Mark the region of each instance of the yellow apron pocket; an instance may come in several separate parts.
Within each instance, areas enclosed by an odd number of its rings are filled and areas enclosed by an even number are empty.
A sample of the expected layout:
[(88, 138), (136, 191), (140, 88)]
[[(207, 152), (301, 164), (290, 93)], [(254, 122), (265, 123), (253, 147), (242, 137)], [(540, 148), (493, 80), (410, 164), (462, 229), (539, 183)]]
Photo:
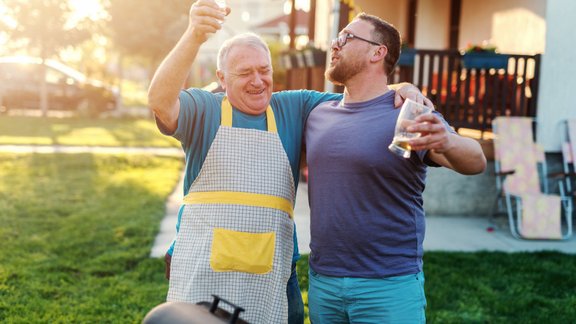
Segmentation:
[(235, 231), (222, 228), (214, 228), (210, 260), (210, 266), (215, 272), (236, 271), (257, 274), (264, 274), (268, 273), (272, 270), (275, 248), (275, 232), (261, 233), (252, 233)]

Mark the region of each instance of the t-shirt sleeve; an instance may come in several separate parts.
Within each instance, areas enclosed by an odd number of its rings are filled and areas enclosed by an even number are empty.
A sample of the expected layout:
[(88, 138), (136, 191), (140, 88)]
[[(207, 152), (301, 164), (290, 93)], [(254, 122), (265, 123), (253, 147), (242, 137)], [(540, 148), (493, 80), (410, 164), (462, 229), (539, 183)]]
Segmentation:
[(309, 116), (310, 112), (315, 108), (321, 103), (328, 101), (340, 101), (342, 98), (342, 94), (338, 93), (321, 92), (310, 90), (303, 90), (303, 113), (305, 120)]
[(180, 102), (180, 112), (178, 118), (178, 125), (176, 130), (172, 136), (181, 142), (184, 148), (194, 146), (194, 142), (201, 136), (197, 136), (202, 130), (208, 114), (217, 113), (217, 111), (212, 111), (211, 108), (219, 105), (217, 97), (212, 93), (199, 89), (189, 89), (181, 91), (179, 96)]
[(304, 122), (312, 110), (321, 103), (326, 101), (341, 100), (343, 94), (335, 93), (320, 92), (312, 90), (290, 90), (286, 91), (282, 91), (274, 94), (273, 101), (279, 106), (291, 107), (288, 109), (298, 109)]

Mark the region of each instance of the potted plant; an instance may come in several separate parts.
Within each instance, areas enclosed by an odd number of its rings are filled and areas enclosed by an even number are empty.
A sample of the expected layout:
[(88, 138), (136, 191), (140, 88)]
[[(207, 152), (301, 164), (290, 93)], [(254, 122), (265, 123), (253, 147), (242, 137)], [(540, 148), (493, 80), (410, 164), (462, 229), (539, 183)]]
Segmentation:
[(399, 66), (414, 66), (415, 55), (416, 53), (416, 49), (411, 47), (406, 43), (402, 43), (401, 49), (401, 53), (397, 64)]
[(306, 66), (309, 67), (324, 67), (326, 63), (326, 52), (321, 49), (315, 47), (313, 44), (309, 43), (301, 52), (303, 53)]
[(474, 69), (472, 68), (481, 69), (491, 69), (489, 68), (499, 69), (506, 68), (508, 64), (508, 56), (506, 55), (497, 53), (495, 46), (484, 43), (481, 45), (474, 44), (476, 45), (469, 44), (465, 50), (462, 58), (463, 66), (468, 69)]

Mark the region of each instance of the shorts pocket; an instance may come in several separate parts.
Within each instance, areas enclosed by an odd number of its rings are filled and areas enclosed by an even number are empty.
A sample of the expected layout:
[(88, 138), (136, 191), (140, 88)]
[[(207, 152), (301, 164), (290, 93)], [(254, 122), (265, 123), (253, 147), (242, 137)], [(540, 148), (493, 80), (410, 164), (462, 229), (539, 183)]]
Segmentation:
[(259, 233), (240, 232), (221, 228), (214, 228), (210, 259), (210, 265), (212, 269), (217, 272), (237, 271), (255, 274), (265, 274), (272, 271), (275, 248), (275, 232)]

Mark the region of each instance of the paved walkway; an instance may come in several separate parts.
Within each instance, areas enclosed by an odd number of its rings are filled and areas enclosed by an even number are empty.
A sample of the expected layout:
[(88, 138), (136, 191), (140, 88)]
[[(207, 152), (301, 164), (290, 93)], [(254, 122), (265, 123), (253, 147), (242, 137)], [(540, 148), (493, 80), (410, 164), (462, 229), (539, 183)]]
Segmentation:
[(166, 214), (161, 223), (159, 232), (156, 237), (151, 252), (151, 257), (163, 257), (171, 244), (176, 234), (176, 229), (177, 217), (183, 195), (183, 176), (181, 176), (179, 182), (167, 200), (166, 209)]
[[(424, 247), (425, 251), (459, 251), (470, 252), (483, 250), (488, 251), (518, 252), (525, 251), (533, 252), (547, 250), (557, 251), (565, 253), (576, 254), (576, 235), (566, 241), (520, 240), (513, 238), (507, 228), (496, 228), (484, 217), (464, 217), (452, 216), (448, 217), (434, 216), (426, 219), (427, 226)], [(160, 230), (151, 253), (151, 257), (160, 257), (164, 255), (174, 237), (177, 214), (182, 195), (182, 183), (180, 183), (167, 201), (167, 214), (162, 222)], [(309, 253), (310, 236), (309, 232), (310, 218), (307, 195), (307, 183), (301, 183), (298, 188), (294, 216), (298, 237), (299, 249), (301, 253)]]
[[(576, 254), (576, 235), (566, 241), (520, 240), (513, 238), (507, 228), (495, 228), (492, 232), (487, 229), (495, 227), (484, 217), (460, 217), (454, 216), (446, 217), (434, 216), (426, 218), (427, 227), (424, 245), (425, 251), (464, 251), (468, 252), (481, 250), (510, 252), (551, 250), (567, 253)], [(0, 152), (29, 153), (91, 153), (114, 154), (148, 154), (178, 156), (184, 156), (180, 148), (116, 147), (68, 146), (0, 145)], [(166, 215), (161, 224), (159, 233), (151, 251), (151, 256), (156, 257), (163, 256), (175, 235), (175, 226), (178, 211), (182, 197), (182, 178), (174, 191), (167, 200)], [(294, 213), (298, 233), (299, 249), (301, 253), (310, 253), (309, 244), (310, 240), (309, 229), (309, 214), (306, 183), (300, 183)]]
[(44, 153), (48, 154), (55, 153), (68, 153), (72, 154), (83, 153), (118, 154), (149, 154), (175, 156), (184, 156), (181, 148), (140, 147), (116, 147), (94, 146), (78, 146), (56, 145), (0, 145), (0, 152), (25, 153)]

